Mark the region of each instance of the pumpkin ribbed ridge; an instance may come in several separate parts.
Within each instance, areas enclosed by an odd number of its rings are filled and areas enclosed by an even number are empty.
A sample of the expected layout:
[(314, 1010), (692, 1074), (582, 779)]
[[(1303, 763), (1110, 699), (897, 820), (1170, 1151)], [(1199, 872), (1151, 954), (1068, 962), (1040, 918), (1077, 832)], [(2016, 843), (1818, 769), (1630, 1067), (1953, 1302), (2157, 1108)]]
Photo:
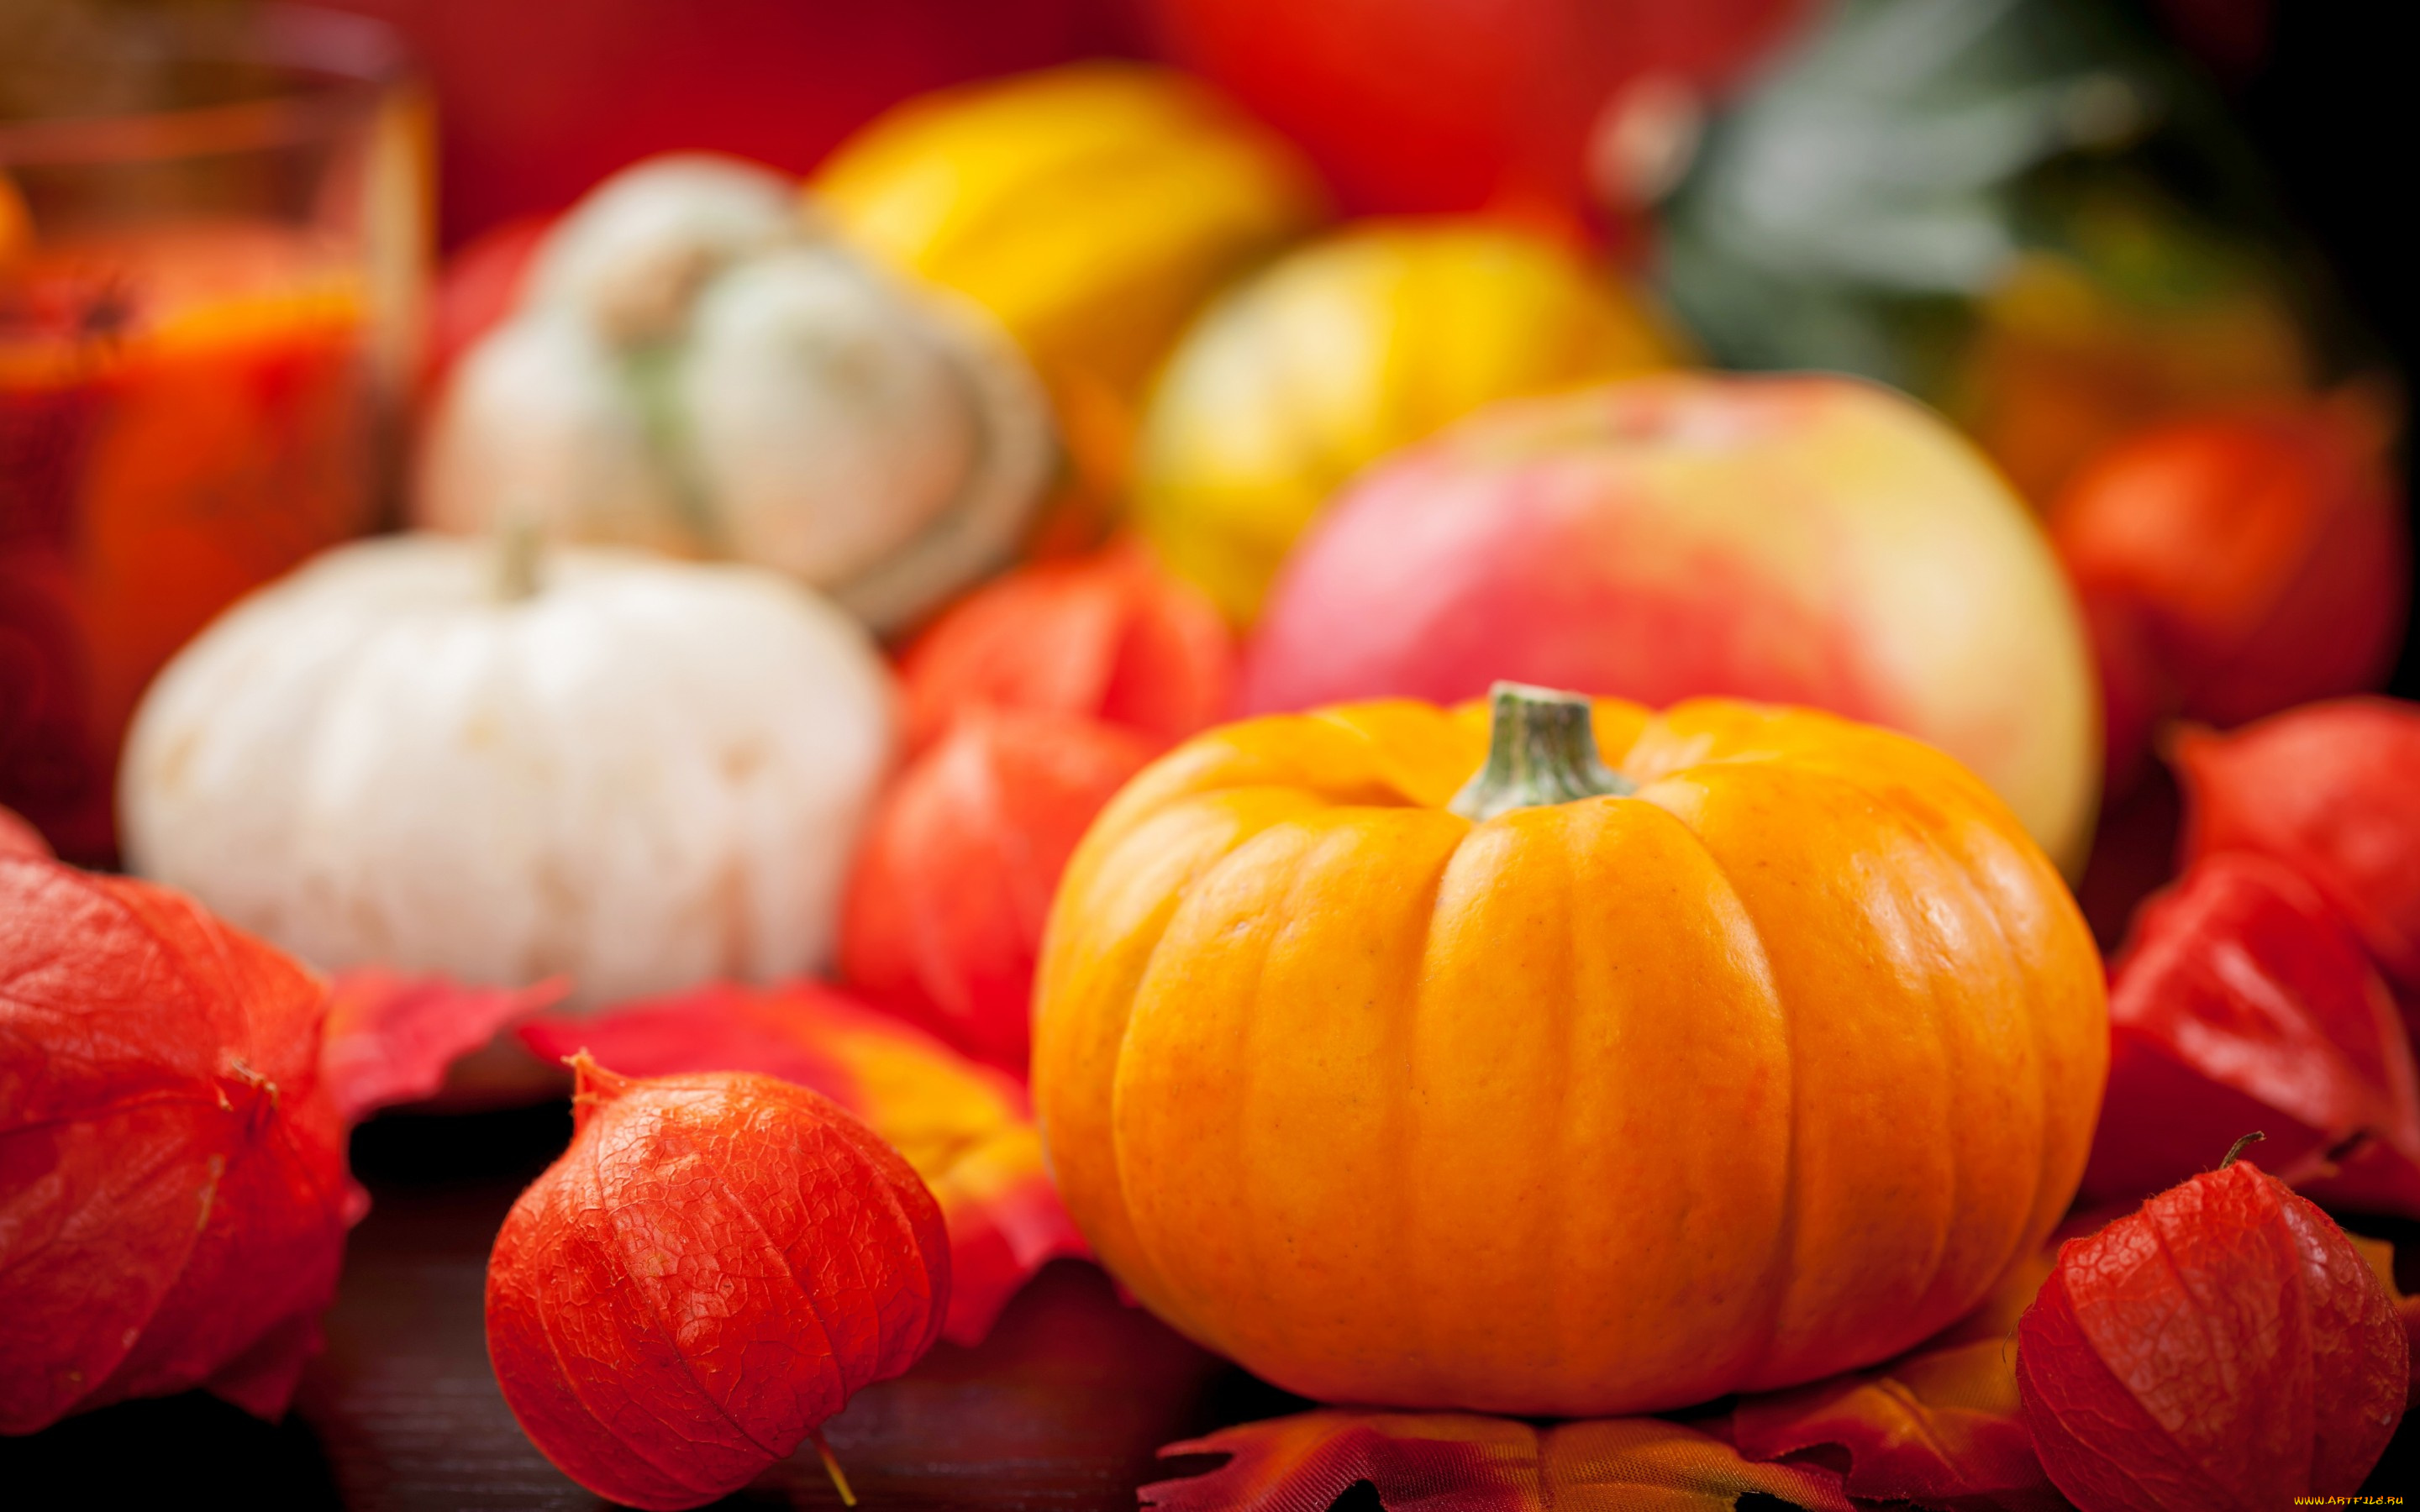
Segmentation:
[[(1798, 1065), (1797, 1035), (1787, 1012), (1781, 1015), (1782, 1063), (1786, 1072), (1782, 1093), (1789, 1109), (1786, 1138), (1782, 1153), (1783, 1168), (1790, 1178), (1783, 1181), (1763, 1279), (1759, 1288), (1761, 1301), (1758, 1319), (1749, 1331), (1756, 1343), (1748, 1363), (1743, 1367), (1742, 1379), (1758, 1379), (1769, 1368), (1788, 1304), (1787, 1284), (1796, 1238), (1796, 1200), (1802, 1073)], [(1734, 887), (1729, 896), (1748, 918), (1748, 933), (1755, 944), (1761, 977), (1770, 983), (1773, 970), (1761, 932)], [(1695, 830), (1684, 824), (1680, 826), (1705, 856), (1711, 869), (1720, 873), (1720, 861)]]

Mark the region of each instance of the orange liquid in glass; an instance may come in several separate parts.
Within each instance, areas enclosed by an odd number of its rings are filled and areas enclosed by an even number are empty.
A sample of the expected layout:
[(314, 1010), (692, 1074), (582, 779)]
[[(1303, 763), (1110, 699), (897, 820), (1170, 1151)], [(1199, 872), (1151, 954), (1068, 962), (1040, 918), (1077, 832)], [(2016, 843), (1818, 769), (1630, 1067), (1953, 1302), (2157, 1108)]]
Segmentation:
[(141, 692), (173, 653), (238, 596), (371, 523), (376, 493), (359, 279), (301, 235), (271, 224), (202, 223), (38, 246), (0, 266), (0, 802), (25, 813), (69, 857), (101, 862), (114, 856), (113, 795), (116, 753)]

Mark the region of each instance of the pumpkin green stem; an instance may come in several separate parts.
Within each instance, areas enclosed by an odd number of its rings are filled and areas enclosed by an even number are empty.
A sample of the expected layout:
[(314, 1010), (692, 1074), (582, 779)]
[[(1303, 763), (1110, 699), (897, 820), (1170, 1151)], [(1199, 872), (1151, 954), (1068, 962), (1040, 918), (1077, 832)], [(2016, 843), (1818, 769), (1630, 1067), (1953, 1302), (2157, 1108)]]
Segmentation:
[(1450, 802), (1450, 810), (1478, 823), (1517, 809), (1563, 803), (1594, 796), (1625, 795), (1635, 791), (1636, 783), (1603, 764), (1593, 735), (1590, 701), (1585, 696), (1499, 680), (1491, 691), (1493, 723), (1490, 746), (1484, 764)]

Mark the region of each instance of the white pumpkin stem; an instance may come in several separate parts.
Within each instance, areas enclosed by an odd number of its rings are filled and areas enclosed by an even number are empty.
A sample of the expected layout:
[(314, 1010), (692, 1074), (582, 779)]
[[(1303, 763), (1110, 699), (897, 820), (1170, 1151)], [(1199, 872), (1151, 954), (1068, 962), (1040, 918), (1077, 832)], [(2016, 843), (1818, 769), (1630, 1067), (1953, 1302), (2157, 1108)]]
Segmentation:
[(508, 509), (497, 522), (496, 585), (498, 598), (509, 604), (535, 596), (541, 585), (540, 563), (543, 532), (536, 513), (525, 508)]
[(1491, 691), (1493, 719), (1490, 748), (1483, 765), (1449, 803), (1450, 810), (1478, 823), (1520, 808), (1559, 804), (1587, 797), (1630, 795), (1636, 784), (1603, 764), (1593, 736), (1590, 701), (1584, 696), (1499, 680)]

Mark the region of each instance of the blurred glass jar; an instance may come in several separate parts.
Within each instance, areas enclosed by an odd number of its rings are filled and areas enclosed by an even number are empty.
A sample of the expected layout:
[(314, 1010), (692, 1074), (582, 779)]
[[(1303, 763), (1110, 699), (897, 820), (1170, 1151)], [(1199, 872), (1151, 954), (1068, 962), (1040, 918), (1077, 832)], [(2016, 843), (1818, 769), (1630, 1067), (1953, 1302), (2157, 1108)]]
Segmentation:
[(30, 0), (0, 59), (0, 803), (24, 813), (70, 858), (103, 863), (114, 857), (113, 773), (125, 726), (147, 683), (174, 651), (231, 601), (319, 549), (381, 522), (427, 266), (430, 203), (427, 111), (388, 31), (361, 18), (294, 8), (148, 12)]

